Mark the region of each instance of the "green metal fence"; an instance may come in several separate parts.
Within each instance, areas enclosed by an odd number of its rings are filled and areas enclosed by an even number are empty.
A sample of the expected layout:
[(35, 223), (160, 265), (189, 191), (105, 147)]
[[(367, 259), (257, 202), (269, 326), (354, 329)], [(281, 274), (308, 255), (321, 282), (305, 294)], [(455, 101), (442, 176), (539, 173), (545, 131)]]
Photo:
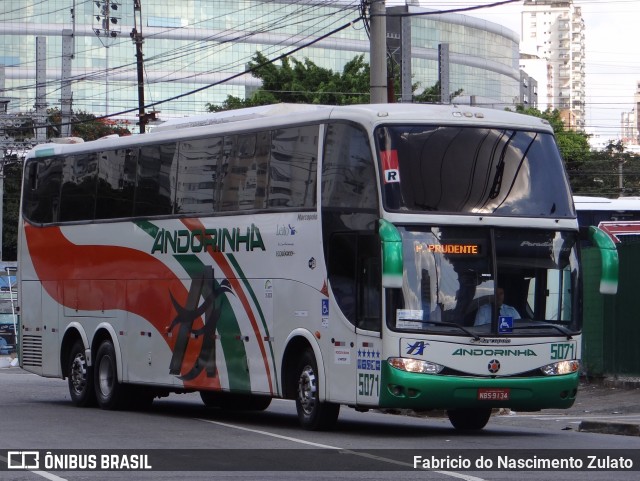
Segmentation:
[(599, 294), (599, 284), (601, 268), (599, 252), (594, 248), (583, 249), (584, 309), (583, 366), (584, 374), (595, 377), (608, 376), (640, 376), (640, 275), (640, 242), (631, 244), (618, 244), (618, 252), (620, 265), (618, 293), (612, 297)]

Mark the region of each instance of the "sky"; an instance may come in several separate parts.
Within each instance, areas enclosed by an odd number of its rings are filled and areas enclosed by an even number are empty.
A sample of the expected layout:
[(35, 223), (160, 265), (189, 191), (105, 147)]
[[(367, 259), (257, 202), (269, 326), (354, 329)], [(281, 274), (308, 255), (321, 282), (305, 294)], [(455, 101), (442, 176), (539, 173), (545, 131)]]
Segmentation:
[[(586, 62), (586, 130), (604, 142), (620, 138), (621, 112), (630, 112), (633, 108), (634, 97), (640, 77), (640, 0), (574, 0), (574, 5), (581, 7), (585, 24)], [(485, 19), (502, 25), (520, 34), (522, 2), (517, 2), (512, 4), (466, 12), (463, 14)], [(494, 3), (497, 0), (451, 0), (447, 2), (436, 2), (421, 0), (421, 6), (441, 10)]]

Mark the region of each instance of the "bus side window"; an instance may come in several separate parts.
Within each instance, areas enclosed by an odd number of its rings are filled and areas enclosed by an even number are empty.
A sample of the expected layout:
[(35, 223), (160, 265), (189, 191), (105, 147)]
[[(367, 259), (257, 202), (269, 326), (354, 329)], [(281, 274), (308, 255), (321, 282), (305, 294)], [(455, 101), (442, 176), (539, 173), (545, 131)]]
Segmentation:
[(375, 235), (366, 233), (348, 232), (350, 233), (336, 233), (332, 235), (328, 265), (328, 274), (329, 282), (337, 303), (346, 318), (358, 328), (379, 331), (381, 327), (381, 277), (380, 246)]
[(98, 169), (98, 179), (95, 220), (131, 217), (133, 213), (133, 204), (138, 149), (116, 149), (114, 150), (106, 150), (98, 153), (99, 162)]
[(62, 158), (58, 157), (56, 158), (50, 158), (34, 160), (30, 160), (27, 167), (28, 176), (24, 180), (24, 191), (23, 212), (26, 218), (35, 223), (46, 223), (57, 222), (59, 219), (60, 191), (63, 168)]
[(382, 304), (381, 300), (382, 292), (381, 287), (382, 283), (381, 276), (381, 260), (380, 255), (381, 247), (377, 236), (370, 234), (359, 235), (358, 250), (358, 282), (359, 290), (357, 298), (358, 303), (357, 322), (357, 327), (368, 330), (377, 331), (381, 331), (381, 323), (382, 319), (381, 314)]
[(355, 326), (370, 330), (380, 330), (381, 308), (381, 247), (376, 231), (378, 212), (377, 182), (375, 174), (375, 167), (368, 137), (364, 129), (350, 123), (336, 123), (327, 125), (322, 168), (322, 190), (321, 194), (323, 241), (329, 279), (338, 303), (344, 314)]
[(222, 153), (223, 137), (208, 137), (201, 139), (190, 139), (180, 142), (179, 149), (177, 172), (178, 180), (176, 190), (176, 197), (175, 214), (209, 214), (214, 212), (214, 203), (218, 186), (218, 163)]
[(334, 233), (330, 239), (330, 246), (328, 262), (328, 276), (330, 285), (336, 301), (342, 312), (345, 316), (352, 324), (356, 324), (356, 301), (357, 289), (356, 285), (357, 273), (357, 267), (356, 263), (357, 255), (357, 235), (354, 233)]
[(66, 160), (66, 164), (69, 168), (64, 170), (63, 175), (60, 204), (60, 221), (92, 221), (94, 217), (96, 198), (97, 172), (98, 170), (98, 159), (96, 154), (83, 154), (79, 155), (69, 156)]
[(175, 188), (171, 185), (170, 175), (175, 157), (176, 143), (171, 143), (155, 145), (143, 146), (140, 150), (138, 165), (134, 212), (134, 216), (144, 216), (167, 215), (172, 213), (175, 192)]

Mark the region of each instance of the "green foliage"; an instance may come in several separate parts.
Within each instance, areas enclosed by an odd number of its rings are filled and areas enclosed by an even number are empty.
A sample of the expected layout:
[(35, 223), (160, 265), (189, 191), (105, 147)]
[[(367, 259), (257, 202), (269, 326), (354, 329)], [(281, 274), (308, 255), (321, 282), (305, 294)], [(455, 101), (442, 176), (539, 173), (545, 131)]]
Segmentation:
[(561, 154), (564, 160), (573, 192), (577, 195), (583, 195), (616, 197), (621, 194), (618, 184), (619, 180), (619, 164), (623, 163), (623, 172), (627, 170), (624, 183), (624, 195), (633, 195), (640, 192), (640, 160), (639, 156), (624, 151), (624, 145), (620, 142), (612, 142), (603, 150), (592, 150), (588, 142), (589, 136), (584, 133), (571, 130), (566, 128), (558, 110), (548, 110), (544, 112), (534, 108), (525, 108), (518, 106), (517, 111), (528, 115), (532, 115), (547, 120), (553, 128)]
[[(440, 82), (439, 79), (434, 85), (423, 90), (420, 94), (414, 95), (413, 101), (417, 103), (441, 103)], [(454, 92), (450, 94), (449, 101), (463, 93), (463, 89), (459, 89)], [(414, 86), (414, 89), (418, 86)]]
[[(121, 136), (126, 136), (131, 134), (126, 124), (121, 125), (109, 118), (105, 118), (97, 119), (95, 115), (81, 111), (73, 114), (71, 130), (73, 136), (79, 137), (86, 141), (95, 140), (110, 135), (117, 134)], [(49, 125), (47, 133), (47, 138), (58, 137), (61, 129), (61, 112), (57, 109), (49, 109), (47, 112)]]
[(3, 208), (2, 231), (2, 250), (1, 252), (3, 261), (13, 261), (17, 260), (17, 242), (18, 218), (22, 173), (22, 163), (17, 162), (13, 163), (5, 164), (3, 171), (4, 176), (3, 183)]
[(282, 102), (287, 103), (295, 103), (343, 105), (369, 102), (369, 66), (364, 60), (364, 55), (357, 56), (346, 64), (340, 74), (318, 66), (308, 58), (302, 61), (292, 58), (284, 58), (279, 65), (272, 63), (260, 52), (256, 52), (249, 66), (254, 76), (262, 81), (262, 87), (246, 100), (229, 95), (220, 107), (207, 103), (208, 109), (213, 112)]

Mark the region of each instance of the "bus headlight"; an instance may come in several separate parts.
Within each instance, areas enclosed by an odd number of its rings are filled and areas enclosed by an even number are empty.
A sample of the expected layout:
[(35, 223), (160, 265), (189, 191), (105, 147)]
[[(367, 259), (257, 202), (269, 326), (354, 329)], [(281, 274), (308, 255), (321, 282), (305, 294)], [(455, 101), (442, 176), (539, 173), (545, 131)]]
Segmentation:
[(437, 374), (441, 372), (444, 368), (444, 366), (431, 362), (422, 360), (406, 358), (389, 358), (388, 363), (394, 368), (408, 372), (414, 373)]
[(559, 375), (570, 374), (578, 371), (580, 366), (580, 362), (576, 360), (566, 360), (547, 365), (542, 367), (541, 369), (544, 374), (551, 376), (555, 375)]

